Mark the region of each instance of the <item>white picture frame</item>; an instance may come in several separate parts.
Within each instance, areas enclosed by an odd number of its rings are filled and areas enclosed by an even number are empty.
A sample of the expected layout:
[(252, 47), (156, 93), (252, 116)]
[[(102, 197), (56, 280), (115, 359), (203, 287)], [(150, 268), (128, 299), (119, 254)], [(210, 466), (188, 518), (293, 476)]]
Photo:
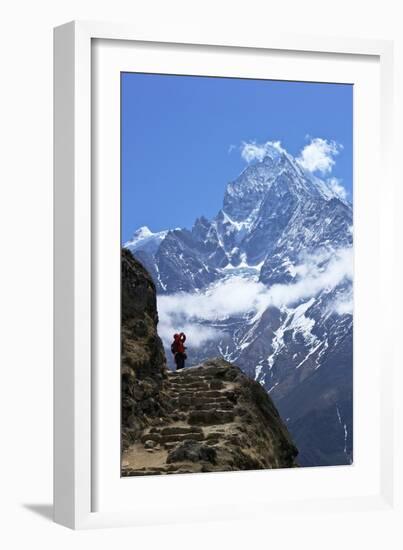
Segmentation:
[[(393, 368), (397, 363), (392, 346), (383, 355), (382, 368), (374, 366), (367, 389), (379, 404), (375, 408), (374, 425), (379, 427), (375, 449), (376, 458), (362, 469), (328, 468), (291, 471), (233, 473), (125, 479), (125, 496), (120, 490), (122, 480), (104, 481), (110, 471), (104, 464), (114, 465), (120, 448), (111, 451), (110, 459), (99, 461), (96, 455), (108, 453), (107, 445), (116, 435), (116, 423), (99, 422), (100, 412), (97, 402), (105, 394), (106, 382), (98, 383), (96, 365), (96, 336), (98, 320), (105, 314), (101, 301), (100, 282), (95, 282), (96, 273), (101, 264), (96, 244), (97, 234), (108, 226), (98, 220), (108, 220), (108, 207), (115, 232), (119, 214), (116, 210), (116, 194), (98, 196), (95, 181), (100, 171), (92, 156), (105, 126), (97, 122), (98, 101), (94, 104), (97, 83), (107, 84), (108, 80), (98, 81), (95, 71), (100, 55), (93, 49), (99, 41), (107, 41), (118, 48), (139, 45), (145, 52), (141, 62), (143, 67), (164, 63), (170, 73), (169, 64), (161, 55), (168, 48), (201, 54), (208, 49), (210, 59), (235, 53), (244, 57), (281, 54), (284, 60), (292, 55), (314, 59), (319, 53), (326, 62), (318, 64), (325, 75), (325, 65), (347, 61), (355, 56), (375, 64), (368, 81), (374, 84), (372, 102), (380, 102), (379, 111), (372, 115), (375, 133), (362, 148), (375, 154), (369, 163), (377, 173), (366, 175), (374, 182), (380, 168), (387, 184), (381, 196), (374, 183), (357, 213), (362, 228), (371, 224), (370, 236), (375, 239), (373, 254), (384, 259), (393, 257), (394, 239), (391, 217), (393, 209), (394, 185), (391, 159), (393, 107), (393, 44), (386, 41), (287, 35), (232, 37), (229, 31), (219, 38), (204, 31), (200, 37), (187, 36), (186, 32), (156, 36), (131, 26), (105, 23), (72, 22), (55, 29), (54, 45), (55, 127), (55, 259), (54, 484), (55, 521), (74, 529), (170, 522), (178, 522), (175, 499), (186, 499), (186, 509), (181, 511), (181, 521), (234, 518), (263, 514), (286, 506), (290, 514), (295, 513), (303, 503), (314, 514), (327, 509), (381, 510), (393, 507), (394, 493), (393, 396)], [(391, 307), (388, 292), (394, 285), (393, 275), (388, 269), (380, 269), (369, 276), (368, 286), (358, 291), (358, 301), (362, 303), (366, 291), (377, 289), (374, 305), (375, 311), (384, 312)], [(259, 490), (268, 480), (287, 495), (280, 501), (273, 490), (270, 498)], [(373, 330), (362, 315), (361, 338), (374, 337)], [(210, 502), (206, 488), (218, 490), (216, 502)], [(118, 419), (119, 410), (113, 397), (111, 416)], [(161, 496), (159, 506), (145, 495), (157, 493)], [(117, 149), (113, 149), (111, 169), (116, 171)], [(98, 499), (99, 486), (105, 482), (105, 498)], [(116, 64), (116, 52), (101, 62)], [(364, 124), (364, 101), (363, 110), (354, 124)], [(357, 161), (360, 179), (366, 167)], [(367, 140), (364, 130), (358, 134), (363, 143)], [(362, 433), (362, 445), (366, 444), (369, 434)], [(368, 254), (358, 259), (364, 263), (369, 261)], [(198, 503), (191, 500), (191, 494), (198, 494)], [(329, 480), (329, 494), (326, 493), (326, 476)], [(286, 485), (292, 485), (292, 492), (283, 490)], [(103, 436), (110, 428), (110, 440)], [(106, 246), (113, 256), (116, 249)], [(313, 488), (307, 495), (306, 486)]]

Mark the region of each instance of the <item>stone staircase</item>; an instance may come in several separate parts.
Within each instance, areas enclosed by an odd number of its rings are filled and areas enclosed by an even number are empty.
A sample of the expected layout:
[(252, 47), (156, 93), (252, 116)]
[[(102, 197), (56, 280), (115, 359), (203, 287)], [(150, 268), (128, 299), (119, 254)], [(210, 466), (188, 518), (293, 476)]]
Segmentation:
[(236, 453), (241, 457), (240, 466), (245, 462), (245, 469), (267, 467), (254, 456), (252, 440), (248, 431), (253, 430), (253, 417), (248, 410), (247, 403), (242, 403), (242, 393), (240, 389), (239, 378), (245, 378), (237, 368), (222, 360), (213, 360), (199, 366), (168, 373), (161, 394), (167, 405), (168, 413), (164, 418), (156, 418), (150, 426), (144, 430), (139, 439), (124, 452), (122, 458), (122, 476), (220, 471), (240, 468), (232, 458)]
[[(219, 367), (215, 364), (189, 368), (168, 373), (168, 378), (163, 390), (171, 407), (170, 418), (165, 420), (161, 426), (153, 426), (144, 431), (139, 442), (126, 452), (123, 458), (123, 469), (124, 475), (143, 475), (159, 473), (170, 473), (177, 470), (181, 472), (188, 471), (195, 472), (195, 464), (186, 467), (186, 459), (177, 469), (173, 464), (169, 464), (169, 453), (182, 445), (186, 441), (191, 442), (191, 447), (197, 451), (206, 446), (213, 447), (219, 443), (225, 431), (228, 433), (236, 416), (236, 397), (231, 380), (226, 380), (225, 376), (228, 372), (228, 367)], [(151, 454), (166, 462), (156, 467), (144, 465), (141, 459), (145, 457), (147, 461), (152, 463)], [(136, 468), (136, 453), (139, 460), (139, 468)], [(202, 441), (203, 445), (194, 445)], [(213, 457), (214, 453), (209, 456)]]

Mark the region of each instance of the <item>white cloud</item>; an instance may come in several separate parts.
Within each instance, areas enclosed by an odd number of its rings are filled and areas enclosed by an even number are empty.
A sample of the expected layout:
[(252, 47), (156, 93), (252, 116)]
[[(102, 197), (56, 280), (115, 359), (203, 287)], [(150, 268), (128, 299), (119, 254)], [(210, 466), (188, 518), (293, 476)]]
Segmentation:
[[(187, 333), (193, 346), (197, 347), (209, 340), (218, 339), (222, 334), (211, 323), (222, 321), (232, 316), (246, 314), (250, 315), (250, 321), (258, 319), (269, 306), (281, 307), (293, 304), (303, 299), (310, 298), (327, 288), (331, 289), (346, 279), (352, 279), (353, 271), (353, 252), (351, 247), (334, 251), (319, 250), (314, 254), (301, 258), (301, 263), (294, 268), (297, 282), (289, 284), (278, 284), (268, 287), (259, 282), (248, 280), (241, 277), (235, 277), (216, 284), (204, 293), (179, 293), (172, 295), (163, 295), (158, 297), (159, 325), (159, 332), (166, 344), (170, 342), (174, 333), (183, 330)], [(209, 323), (208, 327), (202, 323)]]
[(242, 157), (245, 161), (249, 163), (256, 160), (261, 161), (269, 154), (275, 149), (279, 152), (286, 152), (281, 146), (281, 141), (268, 141), (264, 143), (259, 144), (254, 141), (251, 142), (242, 142), (240, 148)]
[(304, 169), (312, 173), (315, 172), (319, 172), (322, 174), (330, 173), (335, 163), (334, 157), (339, 154), (340, 150), (343, 148), (342, 145), (335, 142), (320, 138), (312, 138), (309, 144), (303, 148), (297, 160)]
[(347, 314), (352, 315), (353, 313), (353, 301), (352, 299), (348, 299), (346, 300), (341, 300), (334, 303), (334, 309), (337, 314), (342, 315)]
[(331, 306), (331, 309), (339, 315), (343, 315), (347, 314), (352, 315), (353, 313), (353, 295), (351, 287), (345, 292), (337, 297)]
[(327, 180), (327, 183), (331, 190), (342, 200), (346, 200), (347, 198), (347, 192), (346, 190), (341, 183), (341, 182), (338, 178), (332, 177)]

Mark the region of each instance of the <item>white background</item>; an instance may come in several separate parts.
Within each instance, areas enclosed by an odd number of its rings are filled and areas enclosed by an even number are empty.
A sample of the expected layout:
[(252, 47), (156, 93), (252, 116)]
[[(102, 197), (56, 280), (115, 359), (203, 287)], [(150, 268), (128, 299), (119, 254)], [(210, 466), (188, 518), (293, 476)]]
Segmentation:
[[(322, 502), (340, 497), (370, 495), (379, 493), (381, 445), (380, 432), (381, 410), (377, 405), (379, 398), (379, 379), (387, 374), (380, 368), (384, 354), (380, 347), (379, 330), (368, 314), (368, 295), (372, 296), (372, 309), (375, 317), (382, 317), (383, 305), (379, 300), (379, 246), (380, 236), (376, 220), (379, 213), (380, 191), (378, 167), (379, 133), (379, 62), (352, 56), (335, 58), (312, 54), (290, 53), (286, 55), (274, 52), (241, 54), (233, 49), (208, 51), (192, 47), (170, 48), (168, 57), (164, 46), (100, 40), (93, 47), (94, 125), (92, 187), (94, 208), (93, 263), (94, 301), (92, 373), (96, 381), (93, 387), (96, 405), (93, 409), (95, 422), (93, 465), (96, 474), (93, 487), (93, 511), (135, 510), (137, 523), (141, 514), (152, 508), (154, 519), (162, 517), (167, 523), (169, 510), (174, 514), (186, 501), (190, 518), (196, 509), (210, 508), (210, 517), (216, 518), (236, 504), (233, 514), (243, 517), (253, 509), (266, 517), (269, 511), (278, 510), (280, 501), (318, 497)], [(120, 367), (120, 273), (118, 268), (120, 252), (120, 100), (120, 71), (131, 72), (144, 70), (157, 73), (222, 75), (310, 81), (354, 82), (355, 163), (354, 168), (354, 264), (354, 317), (355, 321), (354, 342), (354, 467), (305, 468), (295, 472), (263, 471), (245, 474), (197, 476), (175, 476), (147, 478), (120, 478), (120, 384), (118, 375)], [(270, 133), (270, 120), (267, 129)]]
[[(352, 1), (297, 0), (232, 2), (228, 1), (130, 0), (68, 0), (30, 2), (15, 0), (2, 8), (1, 55), (2, 82), (0, 87), (1, 169), (0, 229), (2, 262), (0, 292), (1, 321), (0, 334), (0, 417), (1, 421), (0, 484), (1, 519), (0, 544), (7, 549), (30, 547), (53, 548), (87, 548), (91, 545), (101, 549), (119, 545), (143, 547), (149, 549), (224, 547), (240, 548), (260, 546), (275, 548), (334, 549), (359, 547), (365, 539), (365, 547), (394, 549), (402, 546), (402, 531), (397, 514), (388, 512), (311, 516), (301, 509), (301, 517), (291, 525), (286, 514), (267, 518), (266, 523), (246, 522), (131, 529), (112, 529), (92, 532), (72, 532), (50, 522), (52, 490), (52, 125), (52, 27), (72, 19), (110, 20), (153, 25), (157, 34), (168, 25), (173, 29), (186, 26), (188, 30), (206, 27), (224, 31), (229, 26), (249, 35), (252, 28), (291, 32), (355, 36), (395, 39), (398, 98), (397, 127), (402, 127), (403, 18), (398, 1), (384, 0), (378, 3), (358, 0)], [(390, 343), (401, 340), (401, 315), (391, 325)], [(402, 234), (402, 218), (396, 220), (396, 230)], [(399, 204), (403, 205), (401, 186), (398, 182)]]

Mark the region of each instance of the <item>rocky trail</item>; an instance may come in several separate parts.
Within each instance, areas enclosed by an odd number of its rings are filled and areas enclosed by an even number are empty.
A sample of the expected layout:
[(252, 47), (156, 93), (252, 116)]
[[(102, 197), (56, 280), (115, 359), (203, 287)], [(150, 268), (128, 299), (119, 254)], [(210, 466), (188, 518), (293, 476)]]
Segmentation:
[(297, 452), (275, 408), (260, 385), (250, 380), (236, 367), (220, 359), (215, 359), (198, 366), (168, 373), (160, 392), (160, 399), (164, 402), (166, 415), (154, 418), (133, 444), (124, 450), (122, 457), (122, 476), (256, 469), (294, 466)]

